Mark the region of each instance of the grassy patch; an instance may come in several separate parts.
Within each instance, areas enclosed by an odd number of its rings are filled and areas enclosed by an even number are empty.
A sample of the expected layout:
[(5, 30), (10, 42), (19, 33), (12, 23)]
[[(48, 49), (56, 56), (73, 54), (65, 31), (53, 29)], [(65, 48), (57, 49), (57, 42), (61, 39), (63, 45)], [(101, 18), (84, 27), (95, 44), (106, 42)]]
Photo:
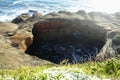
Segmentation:
[(71, 64), (65, 65), (48, 65), (33, 67), (24, 67), (24, 66), (19, 68), (16, 70), (1, 70), (0, 73), (0, 80), (93, 80), (110, 79), (115, 80), (120, 79), (120, 56), (118, 56), (118, 57), (107, 60), (103, 62), (90, 62), (82, 64), (78, 64), (70, 65)]

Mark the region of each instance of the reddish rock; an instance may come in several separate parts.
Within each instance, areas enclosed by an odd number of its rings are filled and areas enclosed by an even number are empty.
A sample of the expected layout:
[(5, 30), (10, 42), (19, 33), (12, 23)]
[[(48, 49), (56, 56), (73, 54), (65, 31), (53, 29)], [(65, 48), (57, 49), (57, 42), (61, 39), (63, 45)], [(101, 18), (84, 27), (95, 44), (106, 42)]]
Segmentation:
[[(80, 36), (81, 33), (87, 37), (92, 39), (95, 40), (104, 40), (103, 38), (104, 34), (104, 30), (103, 33), (101, 28), (100, 30), (100, 27), (94, 24), (90, 21), (83, 21), (75, 19), (76, 20), (72, 19), (74, 20), (64, 19), (49, 19), (44, 21), (43, 21), (36, 24), (33, 29), (33, 34), (35, 38), (33, 39), (37, 38), (41, 38), (45, 40), (51, 40), (58, 39), (62, 39), (62, 37), (65, 38), (63, 37), (71, 36), (71, 38), (76, 37), (76, 36)], [(97, 35), (95, 39), (94, 34), (96, 34)], [(77, 34), (78, 32), (78, 35)]]
[(34, 27), (32, 31), (34, 37), (32, 45), (28, 48), (26, 52), (29, 54), (38, 56), (38, 57), (49, 60), (53, 62), (58, 63), (63, 60), (65, 59), (69, 59), (71, 63), (78, 62), (84, 62), (78, 58), (83, 58), (83, 56), (85, 60), (84, 61), (86, 61), (90, 60), (91, 57), (89, 56), (94, 56), (97, 54), (104, 44), (105, 39), (105, 35), (104, 31), (101, 31), (100, 27), (95, 24), (94, 24), (90, 21), (84, 21), (76, 19), (65, 19), (57, 18), (55, 19), (47, 19), (43, 21), (39, 22), (38, 23), (34, 25)]
[(61, 12), (55, 13), (51, 13), (40, 18), (36, 21), (32, 31), (34, 38), (33, 37), (33, 42), (30, 46), (26, 51), (29, 54), (37, 56), (41, 58), (49, 60), (53, 62), (58, 63), (63, 60), (65, 59), (69, 60), (70, 63), (81, 62), (80, 63), (85, 61), (96, 60), (101, 61), (107, 58), (113, 57), (116, 53), (120, 51), (119, 49), (119, 45), (114, 43), (119, 43), (119, 36), (115, 36), (113, 33), (113, 36), (110, 36), (109, 32), (115, 29), (119, 29), (119, 24), (120, 26), (118, 19), (116, 19), (115, 15), (109, 15), (104, 13), (94, 12), (86, 13), (88, 12), (82, 11), (81, 10), (76, 13)]

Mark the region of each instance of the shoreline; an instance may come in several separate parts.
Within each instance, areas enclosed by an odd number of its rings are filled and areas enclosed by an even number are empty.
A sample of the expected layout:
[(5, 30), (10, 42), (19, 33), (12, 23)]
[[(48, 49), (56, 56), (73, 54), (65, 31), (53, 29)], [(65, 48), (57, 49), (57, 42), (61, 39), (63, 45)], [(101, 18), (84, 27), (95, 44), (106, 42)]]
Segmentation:
[[(80, 10), (76, 11), (73, 11), (75, 12), (71, 11), (59, 10), (60, 11), (47, 12), (46, 13), (36, 10), (29, 10), (26, 12), (24, 12), (15, 16), (14, 15), (13, 14), (10, 18), (8, 14), (8, 17), (7, 15), (3, 15), (1, 16), (4, 20), (1, 19), (0, 22), (10, 22), (15, 18), (23, 14), (28, 14), (32, 16), (33, 14), (37, 13), (37, 12), (42, 14), (43, 16), (47, 15), (51, 13), (57, 13), (61, 11), (64, 12), (75, 13), (79, 11)], [(105, 12), (93, 11), (92, 10), (90, 11), (82, 10), (85, 11), (87, 13), (93, 13), (91, 12), (96, 13), (100, 13), (108, 15), (113, 15), (117, 13), (120, 13), (120, 12), (109, 13)], [(13, 17), (14, 16), (14, 18), (11, 17)], [(11, 18), (12, 18), (12, 19), (11, 19)]]

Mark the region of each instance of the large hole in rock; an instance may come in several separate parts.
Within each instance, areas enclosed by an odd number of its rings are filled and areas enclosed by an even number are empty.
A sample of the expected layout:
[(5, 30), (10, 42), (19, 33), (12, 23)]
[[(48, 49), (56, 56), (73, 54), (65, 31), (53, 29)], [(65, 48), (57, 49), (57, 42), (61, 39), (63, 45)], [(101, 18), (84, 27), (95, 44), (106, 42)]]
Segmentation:
[(26, 50), (26, 54), (27, 53), (31, 55), (37, 56), (40, 58), (48, 60), (55, 63), (59, 63), (64, 60), (66, 59), (69, 60), (70, 63), (77, 63), (75, 62), (81, 63), (85, 61), (87, 61), (94, 60), (95, 56), (99, 53), (100, 50), (103, 46), (105, 42), (105, 34), (103, 30), (97, 25), (93, 23), (95, 22), (84, 20), (84, 21), (77, 19), (48, 19), (43, 21), (42, 21), (35, 24), (32, 32), (34, 37), (33, 42), (30, 47)]

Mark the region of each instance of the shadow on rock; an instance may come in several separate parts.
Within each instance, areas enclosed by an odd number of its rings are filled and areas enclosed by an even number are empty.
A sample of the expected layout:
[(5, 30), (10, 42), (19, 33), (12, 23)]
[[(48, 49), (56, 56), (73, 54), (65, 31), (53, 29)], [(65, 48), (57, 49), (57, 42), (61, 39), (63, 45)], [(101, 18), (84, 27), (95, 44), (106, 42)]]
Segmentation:
[(82, 62), (94, 60), (96, 56), (100, 51), (100, 50), (103, 46), (105, 43), (105, 31), (101, 29), (99, 25), (94, 24), (94, 22), (86, 20), (73, 19), (69, 19), (53, 18), (54, 19), (50, 18), (52, 19), (45, 19), (44, 21), (38, 22), (38, 23), (34, 25), (34, 27), (32, 31), (34, 37), (33, 42), (30, 47), (26, 50), (26, 53), (37, 56), (40, 58), (48, 60), (55, 63), (59, 63), (64, 60), (66, 59), (69, 60), (70, 63), (82, 63)]

